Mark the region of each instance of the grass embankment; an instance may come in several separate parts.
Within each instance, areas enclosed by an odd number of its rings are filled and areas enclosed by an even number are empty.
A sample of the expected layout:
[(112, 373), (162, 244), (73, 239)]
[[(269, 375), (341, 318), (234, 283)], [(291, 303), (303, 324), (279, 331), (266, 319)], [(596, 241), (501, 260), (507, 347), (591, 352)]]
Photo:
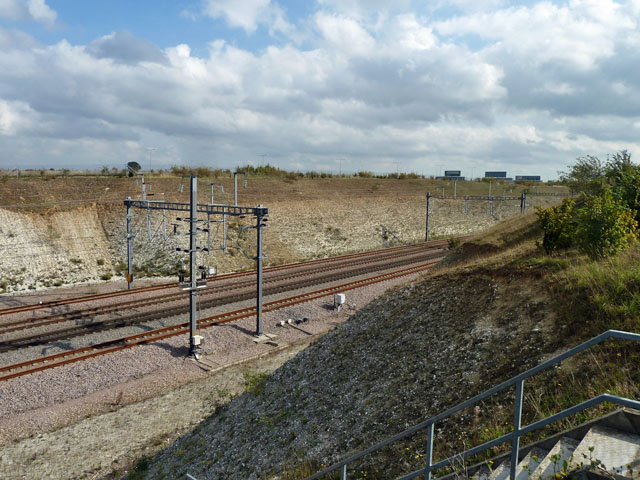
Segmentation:
[[(545, 290), (556, 314), (554, 320), (556, 354), (611, 329), (640, 333), (640, 245), (635, 244), (614, 258), (592, 259), (574, 249), (547, 256), (541, 247), (542, 234), (533, 215), (505, 222), (462, 247), (451, 263), (464, 268), (491, 272), (495, 275), (533, 276), (538, 279), (540, 289)], [(538, 375), (525, 382), (525, 402), (522, 423), (528, 424), (603, 393), (609, 393), (640, 400), (640, 372), (637, 367), (640, 360), (640, 345), (630, 342), (608, 341), (564, 362), (557, 368)], [(503, 410), (498, 403), (496, 413), (488, 424), (480, 421), (475, 425), (468, 446), (481, 443), (509, 432), (512, 424), (512, 408), (508, 402)], [(592, 409), (571, 417), (525, 439), (524, 444), (574, 426), (618, 408), (614, 405), (603, 404)], [(445, 442), (441, 447), (442, 454), (452, 446), (452, 442)], [(490, 452), (495, 454), (508, 447)]]

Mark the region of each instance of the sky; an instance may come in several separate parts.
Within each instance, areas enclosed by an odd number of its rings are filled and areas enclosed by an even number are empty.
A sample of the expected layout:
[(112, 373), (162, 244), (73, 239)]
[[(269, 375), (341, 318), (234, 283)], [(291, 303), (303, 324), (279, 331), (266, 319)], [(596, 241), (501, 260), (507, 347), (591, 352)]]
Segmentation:
[(602, 159), (623, 149), (640, 155), (640, 0), (505, 1), (501, 0), (313, 0), (303, 1), (267, 0), (94, 0), (0, 0), (0, 168), (120, 168), (135, 160), (146, 170), (170, 168), (175, 165), (233, 168), (237, 166), (271, 164), (284, 169), (306, 171), (442, 174), (444, 170), (462, 170), (462, 175), (478, 177), (488, 170), (505, 170), (510, 175), (541, 175), (544, 180), (554, 179), (580, 156), (595, 155)]

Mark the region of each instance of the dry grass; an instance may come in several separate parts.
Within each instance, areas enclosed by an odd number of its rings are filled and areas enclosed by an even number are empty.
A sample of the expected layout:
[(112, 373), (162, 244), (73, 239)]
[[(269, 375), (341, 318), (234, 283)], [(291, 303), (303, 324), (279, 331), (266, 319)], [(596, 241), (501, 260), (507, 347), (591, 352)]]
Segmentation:
[[(424, 200), (428, 191), (435, 195), (441, 194), (443, 188), (446, 195), (453, 195), (453, 182), (441, 180), (421, 179), (386, 179), (351, 177), (327, 178), (301, 178), (296, 180), (274, 177), (253, 177), (249, 176), (246, 189), (239, 180), (239, 204), (244, 205), (268, 204), (277, 201), (324, 199), (336, 196), (345, 200), (352, 198), (381, 197), (402, 198), (416, 196)], [(24, 176), (0, 176), (0, 196), (3, 200), (1, 207), (36, 209), (41, 211), (50, 207), (65, 208), (96, 203), (121, 203), (128, 196), (138, 198), (141, 192), (140, 179), (124, 177), (94, 176), (54, 176)], [(188, 201), (188, 187), (181, 193), (177, 191), (182, 178), (170, 175), (146, 174), (145, 179), (151, 186), (152, 200)], [(233, 204), (233, 177), (205, 177), (199, 179), (199, 202), (206, 203), (210, 197), (210, 183), (214, 181), (221, 182), (225, 188), (223, 194), (218, 187), (214, 187), (214, 200), (218, 203)], [(459, 195), (488, 195), (488, 184), (484, 182), (466, 182), (457, 182), (457, 193)], [(509, 184), (507, 194), (518, 196), (528, 187), (518, 184)], [(565, 187), (540, 185), (539, 192), (567, 192)], [(503, 187), (493, 183), (493, 194), (501, 193)]]

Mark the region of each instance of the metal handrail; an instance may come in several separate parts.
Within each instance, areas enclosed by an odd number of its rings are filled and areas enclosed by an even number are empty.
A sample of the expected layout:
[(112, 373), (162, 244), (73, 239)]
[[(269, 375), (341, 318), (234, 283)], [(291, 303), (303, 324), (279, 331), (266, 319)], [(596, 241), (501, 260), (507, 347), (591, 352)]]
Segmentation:
[[(425, 480), (430, 480), (433, 471), (448, 465), (454, 459), (465, 458), (510, 440), (512, 444), (510, 472), (510, 479), (515, 480), (520, 438), (523, 435), (540, 428), (550, 423), (574, 414), (598, 404), (607, 401), (632, 408), (640, 408), (640, 402), (607, 394), (600, 395), (575, 406), (562, 411), (525, 427), (521, 426), (523, 387), (524, 380), (608, 339), (613, 338), (640, 342), (640, 334), (614, 330), (609, 330), (518, 375), (443, 412), (401, 432), (318, 472), (305, 480), (316, 480), (336, 470), (341, 470), (341, 480), (347, 480), (347, 465), (390, 444), (421, 430), (427, 429), (426, 466), (420, 470), (398, 478), (397, 480), (407, 480), (423, 474)], [(470, 406), (511, 386), (516, 386), (513, 431), (498, 438), (472, 448), (436, 463), (432, 464), (434, 424)]]

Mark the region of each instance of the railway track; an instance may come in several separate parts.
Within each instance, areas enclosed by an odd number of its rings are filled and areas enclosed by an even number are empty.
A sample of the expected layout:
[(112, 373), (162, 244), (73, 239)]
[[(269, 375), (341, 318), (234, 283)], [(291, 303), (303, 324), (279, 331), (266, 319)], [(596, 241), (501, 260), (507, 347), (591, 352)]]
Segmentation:
[[(338, 263), (340, 268), (353, 267), (370, 263), (371, 259), (381, 261), (387, 258), (397, 259), (414, 255), (418, 253), (422, 254), (428, 249), (436, 249), (441, 248), (441, 243), (434, 242), (427, 245), (421, 244), (398, 248), (379, 251), (365, 255), (357, 254), (318, 261), (300, 263), (272, 268), (264, 275), (265, 294), (279, 293), (274, 286), (279, 282), (300, 278), (310, 271), (317, 272), (334, 272)], [(114, 313), (125, 308), (132, 309), (153, 305), (170, 303), (178, 300), (186, 301), (188, 295), (184, 292), (168, 293), (164, 292), (159, 295), (147, 296), (141, 299), (127, 300), (115, 304), (105, 305), (61, 312), (57, 312), (37, 317), (0, 323), (0, 335), (22, 330), (72, 321), (79, 322), (92, 319), (99, 315)], [(245, 289), (245, 297), (255, 285), (254, 272), (243, 272), (240, 276), (225, 276), (226, 282), (215, 281), (211, 283), (209, 287), (200, 291), (201, 296), (207, 304), (207, 308), (235, 301), (246, 299), (236, 294), (230, 295), (226, 293), (230, 290), (236, 291)], [(171, 315), (178, 307), (167, 309), (163, 316)], [(171, 289), (175, 289), (177, 285), (171, 283)], [(0, 342), (0, 353), (3, 346)]]
[[(82, 348), (43, 357), (28, 361), (0, 367), (0, 382), (36, 372), (72, 363), (145, 344), (154, 342), (167, 338), (187, 333), (189, 329), (189, 323), (181, 323), (177, 325), (156, 329), (136, 335), (128, 336)], [(263, 307), (263, 312), (267, 312), (306, 302), (334, 294), (397, 278), (426, 270), (440, 261), (440, 257), (413, 266), (404, 268), (354, 281), (320, 289), (265, 303)], [(206, 328), (231, 322), (255, 315), (255, 306), (207, 317), (200, 320), (200, 328)]]
[[(390, 256), (386, 255), (381, 258), (375, 257), (375, 261), (351, 260), (344, 269), (338, 270), (332, 265), (318, 269), (292, 272), (279, 276), (266, 283), (264, 290), (264, 295), (272, 295), (329, 282), (341, 281), (348, 278), (367, 274), (384, 269), (397, 268), (422, 261), (442, 258), (444, 250), (436, 248), (411, 252), (402, 255), (397, 252)], [(0, 341), (0, 353), (69, 339), (81, 335), (138, 324), (154, 320), (170, 318), (184, 313), (187, 306), (184, 293), (163, 297), (162, 302), (181, 300), (180, 304), (145, 312), (133, 312), (120, 316), (99, 321), (93, 321), (47, 332)], [(235, 292), (219, 297), (200, 300), (200, 309), (211, 308), (254, 298), (255, 294), (255, 281), (242, 283), (242, 288), (237, 288)], [(5, 333), (21, 329), (87, 318), (82, 316), (68, 318), (64, 317), (48, 319), (41, 321), (28, 320), (28, 325), (12, 325), (0, 333)], [(131, 307), (121, 304), (109, 307), (112, 311)], [(159, 299), (149, 299), (144, 304), (156, 304)], [(224, 285), (224, 291), (230, 288)]]
[[(177, 288), (177, 283), (173, 282), (164, 284), (137, 288), (130, 290), (117, 291), (58, 300), (36, 304), (22, 305), (0, 309), (0, 317), (17, 313), (42, 311), (75, 304), (129, 296), (144, 293)], [(383, 253), (396, 253), (421, 247), (436, 248), (447, 246), (447, 239), (429, 242), (370, 251), (325, 258), (290, 264), (264, 268), (262, 272), (266, 275), (272, 272), (301, 267), (311, 267), (327, 263), (352, 259), (364, 258), (379, 255)], [(229, 279), (255, 276), (255, 270), (231, 273), (213, 277), (212, 283), (224, 281)]]

